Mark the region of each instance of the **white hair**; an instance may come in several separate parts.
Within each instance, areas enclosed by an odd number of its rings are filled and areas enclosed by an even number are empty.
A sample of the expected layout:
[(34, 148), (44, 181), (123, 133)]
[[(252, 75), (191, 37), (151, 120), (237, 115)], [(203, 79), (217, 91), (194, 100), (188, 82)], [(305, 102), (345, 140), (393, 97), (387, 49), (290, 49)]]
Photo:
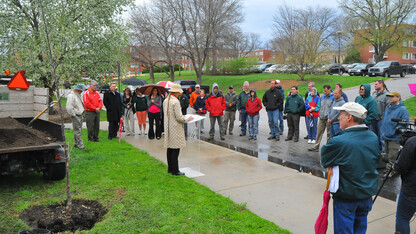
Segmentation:
[(90, 85), (94, 85), (99, 84), (94, 80), (93, 79), (90, 83)]
[(250, 82), (246, 81), (245, 80), (244, 85), (249, 85), (249, 83)]

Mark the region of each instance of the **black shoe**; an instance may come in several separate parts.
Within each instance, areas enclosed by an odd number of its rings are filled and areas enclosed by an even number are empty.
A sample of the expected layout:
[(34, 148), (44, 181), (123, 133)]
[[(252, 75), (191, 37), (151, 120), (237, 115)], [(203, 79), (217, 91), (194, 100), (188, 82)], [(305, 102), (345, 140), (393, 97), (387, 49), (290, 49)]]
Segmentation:
[(87, 151), (88, 150), (84, 147), (79, 147), (75, 146), (75, 148), (79, 148), (78, 149), (83, 151)]
[(291, 138), (286, 138), (285, 141), (289, 141), (293, 139)]
[(112, 137), (108, 137), (108, 140), (112, 140), (113, 138)]
[(319, 149), (315, 148), (309, 148), (308, 151), (317, 152), (319, 152)]
[(95, 140), (93, 141), (95, 142), (102, 142), (98, 139), (97, 139)]
[(220, 136), (221, 141), (222, 140), (224, 140), (226, 139), (222, 136)]
[(247, 133), (242, 133), (238, 136), (245, 136), (246, 134)]
[(280, 141), (280, 137), (276, 137), (275, 139), (276, 141)]
[(295, 137), (294, 142), (298, 142), (299, 140), (300, 139), (296, 138)]
[(179, 172), (181, 171), (172, 173), (171, 174), (176, 176), (185, 175), (185, 173), (183, 172)]
[(257, 140), (257, 136), (255, 134), (253, 137), (253, 140)]
[(307, 136), (305, 136), (304, 139), (309, 139), (309, 137)]
[(207, 139), (209, 140), (213, 140), (214, 138), (215, 137), (211, 136)]
[(266, 139), (271, 140), (276, 139), (276, 137), (275, 136), (271, 136)]
[(233, 133), (231, 132), (229, 132), (229, 135), (233, 135)]

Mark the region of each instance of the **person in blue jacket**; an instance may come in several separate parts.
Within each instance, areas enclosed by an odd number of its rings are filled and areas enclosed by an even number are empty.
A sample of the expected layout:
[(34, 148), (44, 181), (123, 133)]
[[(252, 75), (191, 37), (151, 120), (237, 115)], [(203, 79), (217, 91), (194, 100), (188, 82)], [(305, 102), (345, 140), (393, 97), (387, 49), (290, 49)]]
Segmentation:
[(378, 139), (375, 133), (368, 130), (368, 127), (363, 124), (367, 111), (362, 105), (353, 102), (349, 102), (339, 107), (332, 107), (340, 112), (339, 117), (340, 127), (343, 131), (330, 138), (329, 142), (321, 148), (321, 163), (324, 168), (339, 167), (339, 186), (338, 190), (332, 193), (333, 205), (334, 233), (365, 233), (367, 228), (367, 217), (372, 208), (372, 196), (376, 194), (378, 183), (378, 177), (377, 167), (381, 156), (379, 147), (373, 147), (378, 145)]
[(386, 95), (390, 100), (390, 104), (384, 112), (381, 127), (381, 138), (385, 144), (385, 148), (386, 156), (390, 162), (386, 164), (385, 176), (394, 176), (394, 171), (392, 174), (388, 175), (387, 174), (396, 159), (398, 151), (400, 147), (400, 142), (401, 134), (396, 132), (396, 128), (400, 126), (398, 122), (392, 121), (392, 118), (401, 119), (409, 122), (409, 114), (407, 109), (401, 101), (401, 94), (397, 90)]

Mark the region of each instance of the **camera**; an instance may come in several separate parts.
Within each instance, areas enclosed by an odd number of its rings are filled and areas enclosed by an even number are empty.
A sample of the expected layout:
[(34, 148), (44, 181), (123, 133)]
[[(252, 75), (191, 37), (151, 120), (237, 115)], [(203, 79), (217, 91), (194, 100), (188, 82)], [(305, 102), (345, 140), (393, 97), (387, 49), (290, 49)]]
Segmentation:
[(416, 136), (416, 132), (415, 128), (416, 124), (416, 119), (415, 122), (413, 124), (404, 119), (392, 118), (391, 121), (393, 122), (397, 122), (400, 126), (399, 125), (396, 129), (396, 133), (401, 134), (401, 136), (400, 145), (404, 145), (408, 139), (414, 136)]

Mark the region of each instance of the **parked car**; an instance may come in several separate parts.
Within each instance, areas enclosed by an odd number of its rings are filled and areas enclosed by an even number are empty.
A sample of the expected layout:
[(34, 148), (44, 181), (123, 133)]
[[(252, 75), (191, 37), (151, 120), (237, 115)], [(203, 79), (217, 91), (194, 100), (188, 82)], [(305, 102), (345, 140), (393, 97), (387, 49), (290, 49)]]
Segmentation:
[(357, 65), (361, 63), (352, 63), (354, 64), (350, 64), (345, 67), (345, 71), (348, 72), (349, 72), (349, 70), (353, 68)]
[(287, 66), (289, 65), (283, 65), (279, 66), (276, 70), (277, 73), (287, 73), (289, 67)]
[(416, 66), (412, 66), (411, 64), (402, 64), (402, 66), (405, 66), (408, 74), (416, 74)]
[(333, 64), (331, 65), (330, 65), (326, 71), (328, 74), (333, 75), (331, 74), (336, 74), (343, 75), (346, 71), (341, 65), (337, 64)]
[(265, 70), (273, 65), (272, 63), (265, 63), (267, 64), (263, 64), (258, 67), (258, 71), (256, 72), (261, 73), (265, 71)]
[(379, 62), (374, 66), (370, 68), (368, 73), (370, 77), (375, 76), (380, 76), (389, 77), (392, 75), (396, 75), (400, 74), (401, 77), (405, 77), (406, 73), (406, 67), (401, 65), (398, 61), (383, 61)]
[[(180, 85), (181, 85), (185, 95), (189, 98), (191, 94), (195, 89), (195, 85), (198, 83), (194, 80), (178, 80), (174, 81), (174, 82)], [(200, 88), (205, 91), (206, 94), (209, 94), (210, 92), (210, 86), (208, 85), (200, 85)]]
[(349, 73), (350, 76), (367, 76), (368, 74), (368, 70), (369, 68), (374, 66), (374, 64), (373, 64), (362, 63), (357, 65), (353, 68), (349, 69), (348, 73)]
[(277, 64), (270, 66), (271, 67), (265, 69), (264, 72), (265, 73), (277, 73), (277, 72), (276, 70), (282, 65), (278, 64)]

